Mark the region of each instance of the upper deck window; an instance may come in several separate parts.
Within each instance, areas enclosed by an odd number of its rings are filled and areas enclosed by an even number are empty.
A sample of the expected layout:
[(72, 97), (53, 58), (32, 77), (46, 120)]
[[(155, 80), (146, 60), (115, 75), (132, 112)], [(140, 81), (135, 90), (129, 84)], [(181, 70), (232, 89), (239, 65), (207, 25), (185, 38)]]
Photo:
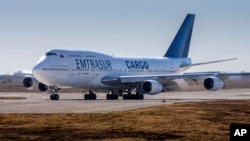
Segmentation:
[(47, 54), (46, 52), (46, 56), (57, 56), (57, 54), (52, 52), (48, 52)]

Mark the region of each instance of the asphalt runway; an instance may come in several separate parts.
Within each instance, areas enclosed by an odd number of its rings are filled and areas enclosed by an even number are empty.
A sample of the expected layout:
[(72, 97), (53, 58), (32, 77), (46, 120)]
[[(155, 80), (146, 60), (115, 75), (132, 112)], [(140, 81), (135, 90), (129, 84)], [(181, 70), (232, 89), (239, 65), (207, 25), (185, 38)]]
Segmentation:
[(143, 100), (122, 100), (121, 96), (118, 100), (105, 100), (106, 94), (103, 93), (97, 94), (97, 100), (93, 100), (89, 101), (83, 100), (83, 93), (60, 93), (60, 100), (56, 101), (51, 101), (49, 98), (49, 94), (43, 93), (0, 93), (0, 97), (24, 97), (27, 99), (9, 100), (0, 99), (0, 113), (34, 113), (38, 114), (51, 113), (105, 113), (115, 111), (120, 111), (129, 110), (148, 107), (166, 104), (172, 104), (178, 102), (201, 101), (221, 100), (250, 99), (250, 89), (239, 89), (235, 90), (227, 90), (212, 92), (208, 91), (198, 92), (179, 92), (163, 93), (155, 95), (145, 95)]

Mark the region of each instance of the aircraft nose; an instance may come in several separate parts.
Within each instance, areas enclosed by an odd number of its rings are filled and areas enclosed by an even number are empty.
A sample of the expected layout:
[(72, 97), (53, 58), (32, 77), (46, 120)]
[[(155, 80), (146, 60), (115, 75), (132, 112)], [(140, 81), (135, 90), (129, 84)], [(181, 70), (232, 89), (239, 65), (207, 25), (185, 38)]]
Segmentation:
[(38, 64), (34, 66), (32, 70), (32, 75), (33, 73), (34, 77), (38, 77), (40, 75), (41, 69), (40, 71), (41, 67), (40, 69), (40, 64)]

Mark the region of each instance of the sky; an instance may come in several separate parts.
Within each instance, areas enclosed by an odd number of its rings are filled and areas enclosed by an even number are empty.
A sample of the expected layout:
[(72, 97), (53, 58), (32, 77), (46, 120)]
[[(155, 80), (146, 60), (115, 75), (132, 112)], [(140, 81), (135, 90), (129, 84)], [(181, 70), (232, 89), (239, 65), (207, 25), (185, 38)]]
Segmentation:
[(216, 71), (239, 72), (243, 71), (250, 72), (250, 5), (250, 0), (209, 0), (205, 1), (197, 0), (185, 0), (181, 1), (173, 0), (41, 0), (0, 0), (0, 74), (12, 73), (21, 70), (31, 70), (41, 56), (50, 49), (58, 48), (64, 49), (92, 50), (116, 56), (131, 56), (154, 57), (159, 57), (164, 55), (181, 24), (188, 13), (196, 14), (193, 32), (189, 54), (189, 58), (192, 58), (193, 63), (232, 58), (239, 58), (234, 61), (194, 67), (188, 70), (192, 72), (199, 71)]

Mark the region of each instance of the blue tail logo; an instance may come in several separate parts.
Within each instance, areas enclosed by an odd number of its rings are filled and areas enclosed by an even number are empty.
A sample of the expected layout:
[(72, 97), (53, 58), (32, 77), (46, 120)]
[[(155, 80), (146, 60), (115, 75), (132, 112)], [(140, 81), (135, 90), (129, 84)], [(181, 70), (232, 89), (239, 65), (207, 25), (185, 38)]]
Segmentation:
[(165, 54), (164, 57), (177, 58), (187, 58), (188, 56), (189, 49), (192, 33), (195, 16), (195, 14), (188, 14), (182, 24), (174, 39), (171, 44), (169, 48)]

